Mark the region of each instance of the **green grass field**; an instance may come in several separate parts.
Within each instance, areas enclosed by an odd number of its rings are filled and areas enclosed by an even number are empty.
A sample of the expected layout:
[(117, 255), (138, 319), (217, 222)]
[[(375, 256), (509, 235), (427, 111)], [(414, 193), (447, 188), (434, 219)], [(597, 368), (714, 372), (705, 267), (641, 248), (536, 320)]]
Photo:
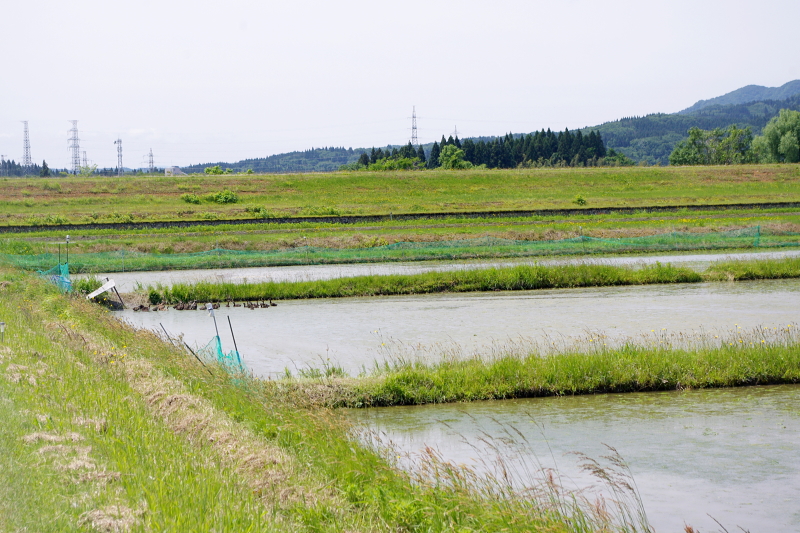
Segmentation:
[[(1, 224), (18, 224), (57, 216), (74, 223), (98, 221), (224, 218), (254, 218), (245, 208), (262, 208), (273, 215), (329, 215), (409, 213), (557, 208), (574, 207), (573, 201), (580, 194), (590, 207), (707, 204), (800, 200), (800, 165), (741, 165), (726, 167), (658, 167), (458, 171), (372, 172), (246, 176), (240, 175), (164, 177), (29, 179), (5, 179), (0, 182)], [(204, 199), (207, 195), (230, 189), (239, 197), (238, 203), (222, 204)], [(180, 198), (188, 194), (197, 195), (200, 204), (188, 203)]]

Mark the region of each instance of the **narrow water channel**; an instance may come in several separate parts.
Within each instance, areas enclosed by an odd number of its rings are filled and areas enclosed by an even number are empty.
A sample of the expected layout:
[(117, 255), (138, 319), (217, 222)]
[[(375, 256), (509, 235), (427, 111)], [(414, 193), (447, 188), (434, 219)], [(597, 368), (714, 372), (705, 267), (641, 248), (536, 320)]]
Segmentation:
[[(120, 292), (132, 292), (139, 284), (143, 287), (160, 285), (171, 286), (176, 283), (190, 283), (199, 281), (236, 283), (274, 281), (308, 281), (368, 275), (413, 274), (428, 272), (513, 266), (527, 264), (553, 265), (583, 263), (597, 263), (636, 266), (658, 262), (678, 264), (699, 270), (706, 268), (711, 262), (729, 259), (742, 259), (800, 257), (800, 250), (785, 250), (776, 252), (747, 252), (727, 254), (687, 254), (637, 255), (606, 257), (517, 258), (489, 260), (468, 260), (327, 265), (314, 265), (221, 269), (203, 269), (151, 272), (123, 272), (96, 274), (100, 278), (110, 277), (114, 279)], [(73, 276), (78, 279), (89, 275), (80, 274)]]
[(511, 426), (522, 433), (530, 444), (521, 460), (509, 459), (512, 472), (540, 463), (546, 467), (557, 467), (568, 488), (585, 487), (591, 479), (577, 468), (577, 458), (569, 452), (582, 452), (596, 459), (610, 452), (604, 445), (613, 446), (629, 465), (652, 524), (658, 532), (679, 532), (687, 523), (704, 532), (721, 531), (709, 514), (729, 531), (772, 532), (800, 531), (800, 385), (692, 391), (603, 395), (352, 410), (347, 415), (356, 423), (385, 434), (399, 450), (413, 455), (427, 445), (437, 448), (446, 460), (472, 465), (481, 470), (481, 459), (491, 460), (494, 454), (480, 439), (489, 436), (500, 439)]
[[(464, 355), (504, 349), (516, 344), (566, 342), (573, 337), (585, 337), (587, 333), (604, 333), (611, 341), (632, 337), (695, 331), (728, 332), (737, 328), (750, 329), (762, 326), (782, 326), (800, 321), (800, 279), (727, 283), (709, 283), (481, 293), (282, 301), (275, 307), (253, 310), (223, 306), (216, 312), (224, 349), (234, 348), (226, 319), (230, 315), (239, 349), (246, 364), (258, 376), (266, 377), (311, 366), (337, 365), (353, 376), (391, 357), (438, 357), (442, 352), (455, 350)], [(160, 323), (173, 335), (184, 334), (189, 345), (207, 343), (214, 334), (214, 324), (206, 311), (133, 312), (126, 309), (115, 314), (137, 326), (160, 330)]]

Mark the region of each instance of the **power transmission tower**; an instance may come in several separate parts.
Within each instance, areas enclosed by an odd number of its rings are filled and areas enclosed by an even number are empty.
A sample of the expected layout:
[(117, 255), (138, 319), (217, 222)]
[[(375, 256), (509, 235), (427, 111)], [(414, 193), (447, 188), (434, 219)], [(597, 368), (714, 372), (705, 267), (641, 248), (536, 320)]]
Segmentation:
[(80, 151), (77, 125), (78, 121), (76, 120), (71, 120), (72, 128), (70, 131), (71, 136), (69, 140), (69, 147), (72, 153), (72, 174), (77, 175), (80, 170)]
[(5, 155), (0, 155), (0, 176), (6, 175), (6, 164)]
[(31, 154), (30, 142), (29, 135), (28, 125), (28, 121), (21, 121), (24, 125), (23, 153), (22, 167), (23, 167), (25, 176), (31, 173), (33, 165)]
[(454, 131), (451, 135), (455, 138), (459, 137), (458, 136), (458, 133), (457, 126), (454, 126)]
[(88, 167), (88, 162), (86, 150), (82, 152), (83, 158), (83, 167)]
[(151, 148), (149, 152), (148, 159), (148, 167), (149, 173), (153, 173), (155, 172), (154, 159), (153, 153)]
[(119, 137), (114, 143), (117, 147), (117, 153), (118, 163), (117, 172), (118, 176), (121, 176), (123, 172), (122, 153), (122, 141)]
[(416, 119), (415, 106), (412, 106), (412, 137), (411, 142), (413, 146), (418, 148), (419, 145), (418, 140), (417, 123)]

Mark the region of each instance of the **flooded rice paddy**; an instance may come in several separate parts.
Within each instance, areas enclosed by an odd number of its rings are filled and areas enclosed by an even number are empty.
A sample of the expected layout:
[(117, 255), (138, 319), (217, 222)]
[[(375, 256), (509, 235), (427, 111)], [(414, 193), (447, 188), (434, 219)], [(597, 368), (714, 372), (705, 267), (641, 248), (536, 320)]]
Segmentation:
[[(204, 269), (152, 272), (123, 272), (96, 274), (100, 278), (110, 277), (114, 279), (120, 292), (131, 292), (139, 285), (143, 287), (160, 285), (171, 286), (176, 283), (189, 283), (204, 281), (217, 283), (226, 282), (238, 283), (255, 282), (311, 281), (368, 275), (413, 274), (435, 271), (461, 270), (536, 264), (545, 265), (556, 265), (580, 263), (595, 263), (636, 266), (659, 262), (670, 263), (700, 270), (705, 268), (715, 261), (731, 259), (742, 259), (800, 257), (800, 250), (786, 250), (777, 252), (747, 252), (727, 254), (640, 255), (604, 257), (518, 258), (488, 260), (405, 262), (327, 265), (315, 265), (221, 269)], [(88, 276), (86, 273), (73, 276), (77, 279)]]
[(486, 470), (481, 461), (491, 461), (496, 453), (481, 438), (503, 436), (512, 426), (529, 441), (521, 458), (508, 459), (511, 472), (523, 472), (526, 466), (557, 467), (567, 488), (586, 487), (592, 479), (578, 468), (578, 459), (569, 452), (582, 452), (596, 459), (610, 452), (604, 445), (613, 446), (629, 465), (652, 524), (658, 532), (683, 531), (686, 523), (704, 532), (722, 531), (709, 515), (731, 532), (744, 530), (752, 532), (800, 531), (800, 386), (773, 386), (729, 389), (544, 398), (471, 403), (349, 410), (347, 415), (358, 424), (386, 434), (400, 452), (413, 456), (426, 445), (436, 448), (446, 460)]
[[(590, 334), (606, 334), (608, 342), (681, 332), (728, 332), (737, 328), (773, 327), (797, 322), (800, 317), (800, 279), (721, 283), (707, 283), (503, 292), (280, 301), (277, 307), (251, 310), (241, 307), (221, 307), (216, 313), (224, 348), (231, 349), (233, 345), (225, 316), (230, 316), (241, 355), (248, 367), (258, 376), (274, 376), (310, 366), (337, 365), (353, 376), (379, 362), (398, 357), (436, 358), (444, 351), (468, 355), (506, 349), (522, 344), (563, 345)], [(116, 315), (142, 327), (158, 330), (160, 322), (172, 335), (184, 334), (189, 345), (203, 345), (214, 336), (213, 321), (204, 311), (169, 311), (156, 312), (119, 311)]]
[[(347, 411), (357, 424), (382, 432), (402, 451), (412, 456), (425, 445), (435, 446), (445, 459), (480, 467), (496, 453), (485, 443), (504, 436), (510, 427), (518, 429), (528, 442), (525, 456), (508, 459), (519, 473), (527, 466), (557, 467), (567, 487), (584, 487), (591, 482), (570, 452), (582, 452), (596, 458), (608, 453), (603, 444), (613, 446), (629, 464), (648, 514), (657, 531), (682, 531), (686, 523), (705, 531), (721, 530), (709, 514), (731, 531), (800, 531), (800, 389), (798, 385), (733, 389), (549, 398)], [(224, 348), (233, 349), (226, 318), (230, 316), (245, 364), (258, 376), (274, 376), (312, 366), (337, 365), (353, 375), (386, 359), (414, 357), (437, 358), (443, 353), (482, 354), (534, 345), (586, 343), (586, 334), (604, 333), (609, 343), (633, 337), (645, 342), (663, 334), (701, 331), (706, 334), (797, 323), (800, 316), (800, 280), (763, 281), (458, 294), (286, 301), (265, 310), (221, 306), (216, 315)], [(530, 260), (497, 262), (324, 266), (217, 271), (227, 281), (323, 279), (347, 275), (407, 272), (527, 263)], [(160, 330), (160, 322), (172, 335), (183, 334), (189, 345), (203, 345), (214, 335), (214, 324), (206, 311), (133, 312), (127, 309), (117, 315), (139, 326)], [(720, 256), (616, 257), (628, 263), (666, 261), (702, 268)], [(137, 273), (123, 283), (175, 283), (195, 272), (145, 273), (164, 277), (147, 280)], [(208, 271), (195, 274), (207, 279)]]

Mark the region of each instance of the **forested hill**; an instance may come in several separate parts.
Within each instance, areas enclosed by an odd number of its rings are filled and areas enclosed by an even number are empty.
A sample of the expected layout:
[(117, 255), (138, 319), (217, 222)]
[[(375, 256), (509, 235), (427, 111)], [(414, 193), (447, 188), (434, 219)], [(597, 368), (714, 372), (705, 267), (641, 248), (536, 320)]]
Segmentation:
[(787, 83), (780, 87), (767, 87), (755, 85), (749, 85), (738, 89), (724, 95), (706, 100), (701, 100), (685, 110), (678, 112), (681, 114), (687, 114), (695, 112), (707, 107), (718, 105), (722, 106), (727, 105), (745, 104), (758, 101), (771, 100), (784, 100), (796, 95), (800, 94), (800, 80), (795, 80)]
[(639, 117), (630, 117), (581, 130), (586, 134), (591, 131), (599, 131), (607, 147), (616, 149), (635, 161), (645, 161), (651, 164), (668, 164), (668, 158), (674, 147), (678, 142), (688, 137), (688, 128), (695, 127), (707, 130), (736, 124), (742, 127), (750, 126), (754, 134), (758, 134), (770, 119), (778, 114), (779, 109), (790, 109), (800, 111), (800, 93), (785, 100), (766, 100), (743, 104), (721, 105), (711, 105), (689, 113), (655, 114)]
[(218, 165), (223, 169), (230, 169), (235, 172), (243, 172), (251, 169), (256, 173), (322, 172), (328, 172), (338, 170), (341, 165), (355, 162), (364, 150), (356, 150), (352, 148), (336, 147), (326, 147), (273, 155), (265, 158), (248, 159), (233, 163), (220, 162), (199, 164), (183, 167), (183, 171), (189, 173), (203, 173), (205, 168)]

